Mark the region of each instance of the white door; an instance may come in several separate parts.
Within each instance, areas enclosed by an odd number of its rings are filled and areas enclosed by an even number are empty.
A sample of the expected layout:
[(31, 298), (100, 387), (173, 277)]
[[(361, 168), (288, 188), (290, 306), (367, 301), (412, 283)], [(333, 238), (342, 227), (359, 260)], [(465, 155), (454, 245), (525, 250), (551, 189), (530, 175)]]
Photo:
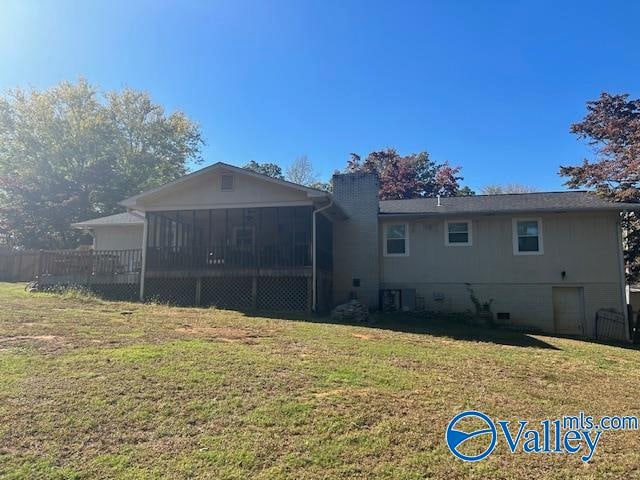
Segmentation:
[(556, 333), (565, 334), (583, 334), (584, 309), (583, 306), (583, 289), (580, 287), (553, 287), (553, 309), (555, 329)]

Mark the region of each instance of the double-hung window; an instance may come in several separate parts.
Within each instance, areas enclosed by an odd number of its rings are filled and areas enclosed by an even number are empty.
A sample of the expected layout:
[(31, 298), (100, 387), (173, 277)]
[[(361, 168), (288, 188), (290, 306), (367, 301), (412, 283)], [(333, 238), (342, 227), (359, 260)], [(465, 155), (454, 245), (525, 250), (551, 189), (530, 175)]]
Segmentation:
[(453, 221), (445, 221), (445, 246), (472, 246), (472, 225), (471, 221), (459, 220)]
[(515, 255), (538, 255), (543, 253), (542, 222), (540, 218), (528, 218), (524, 219), (513, 219), (513, 246)]
[(407, 256), (409, 253), (408, 224), (404, 223), (397, 224), (384, 224), (384, 256)]

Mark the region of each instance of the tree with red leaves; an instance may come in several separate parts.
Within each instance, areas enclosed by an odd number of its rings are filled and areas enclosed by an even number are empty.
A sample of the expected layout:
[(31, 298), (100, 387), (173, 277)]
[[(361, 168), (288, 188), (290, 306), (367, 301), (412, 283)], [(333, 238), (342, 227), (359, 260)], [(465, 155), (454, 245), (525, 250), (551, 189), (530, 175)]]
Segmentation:
[(361, 171), (378, 173), (380, 181), (380, 198), (384, 200), (395, 199), (403, 199), (424, 197), (469, 195), (474, 193), (467, 187), (461, 188), (459, 182), (464, 178), (460, 175), (461, 167), (451, 167), (447, 162), (439, 165), (432, 161), (427, 152), (422, 152), (405, 156), (400, 156), (394, 148), (388, 148), (383, 150), (371, 152), (363, 161), (358, 154), (352, 153), (347, 165), (347, 171), (354, 172)]
[[(594, 150), (596, 160), (590, 161), (585, 159), (580, 166), (564, 166), (560, 168), (560, 174), (569, 178), (565, 184), (571, 188), (585, 188), (592, 189), (600, 195), (615, 201), (640, 202), (640, 99), (630, 99), (628, 94), (613, 95), (603, 92), (597, 100), (587, 102), (587, 114), (583, 120), (571, 126), (571, 132), (577, 135), (579, 139), (584, 139)], [(628, 281), (632, 282), (640, 279), (640, 223), (636, 213), (623, 213), (622, 221), (625, 232), (625, 257)]]

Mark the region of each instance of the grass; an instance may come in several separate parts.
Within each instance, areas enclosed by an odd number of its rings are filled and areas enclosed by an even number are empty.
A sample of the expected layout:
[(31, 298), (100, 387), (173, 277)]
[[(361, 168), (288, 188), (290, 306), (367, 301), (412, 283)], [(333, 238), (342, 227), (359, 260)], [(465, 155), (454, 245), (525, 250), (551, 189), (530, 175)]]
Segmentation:
[(454, 459), (443, 441), (448, 421), (462, 409), (478, 409), (497, 419), (541, 420), (584, 411), (596, 416), (607, 414), (640, 415), (640, 353), (635, 349), (511, 332), (483, 330), (416, 319), (392, 318), (367, 326), (336, 325), (327, 322), (262, 317), (211, 309), (190, 309), (104, 301), (81, 294), (28, 294), (18, 284), (0, 284), (0, 474), (4, 478), (218, 478), (222, 479), (323, 478), (386, 478), (391, 479), (454, 478), (640, 478), (640, 438), (637, 432), (606, 432), (592, 461), (584, 465), (577, 456), (511, 454), (502, 442), (488, 459), (471, 465)]

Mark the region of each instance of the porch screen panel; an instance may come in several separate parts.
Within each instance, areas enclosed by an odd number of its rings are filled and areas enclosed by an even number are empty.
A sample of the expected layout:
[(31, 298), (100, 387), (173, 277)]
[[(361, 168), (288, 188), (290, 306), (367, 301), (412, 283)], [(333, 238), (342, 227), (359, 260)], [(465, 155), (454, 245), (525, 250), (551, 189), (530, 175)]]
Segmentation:
[(270, 268), (278, 266), (278, 237), (277, 208), (270, 207), (261, 209), (260, 228), (260, 258), (259, 262), (261, 267)]
[(312, 244), (311, 240), (312, 232), (312, 213), (313, 211), (311, 207), (294, 207), (294, 223), (293, 221), (294, 233), (293, 237), (294, 245), (294, 266), (311, 266), (311, 250)]
[(277, 207), (278, 236), (277, 259), (278, 266), (289, 267), (293, 265), (294, 249), (294, 210), (289, 207)]
[(211, 268), (221, 268), (225, 266), (226, 258), (226, 252), (228, 245), (227, 222), (227, 210), (211, 210), (210, 213), (211, 221), (209, 234), (211, 241), (209, 248), (208, 263)]

